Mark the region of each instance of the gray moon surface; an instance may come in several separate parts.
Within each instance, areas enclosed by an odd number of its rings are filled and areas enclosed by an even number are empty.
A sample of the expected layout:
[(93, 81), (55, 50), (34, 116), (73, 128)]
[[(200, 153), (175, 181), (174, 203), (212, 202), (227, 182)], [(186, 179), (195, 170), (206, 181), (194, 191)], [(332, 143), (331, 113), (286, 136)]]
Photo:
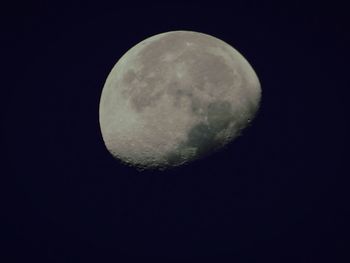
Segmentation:
[(107, 78), (101, 94), (99, 113), (99, 118), (102, 135), (106, 147), (113, 156), (125, 163), (140, 169), (165, 169), (183, 164), (203, 157), (215, 152), (234, 140), (253, 119), (259, 108), (261, 97), (261, 89), (259, 79), (251, 66), (239, 52), (227, 43), (215, 37), (202, 33), (190, 31), (172, 31), (155, 35), (140, 42), (125, 53), (114, 66)]

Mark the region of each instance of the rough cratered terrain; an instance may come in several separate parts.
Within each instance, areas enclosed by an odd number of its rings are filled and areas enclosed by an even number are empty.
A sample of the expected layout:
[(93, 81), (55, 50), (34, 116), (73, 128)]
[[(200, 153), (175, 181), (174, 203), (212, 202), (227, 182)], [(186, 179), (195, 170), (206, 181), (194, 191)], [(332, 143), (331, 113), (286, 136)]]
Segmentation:
[(129, 164), (144, 168), (165, 168), (179, 165), (206, 155), (220, 148), (233, 140), (254, 116), (259, 106), (261, 91), (257, 76), (246, 60), (234, 49), (223, 41), (205, 34), (187, 31), (173, 31), (148, 38), (130, 49), (117, 63), (107, 78), (102, 94), (100, 104), (100, 122), (102, 134), (107, 148), (114, 156)]

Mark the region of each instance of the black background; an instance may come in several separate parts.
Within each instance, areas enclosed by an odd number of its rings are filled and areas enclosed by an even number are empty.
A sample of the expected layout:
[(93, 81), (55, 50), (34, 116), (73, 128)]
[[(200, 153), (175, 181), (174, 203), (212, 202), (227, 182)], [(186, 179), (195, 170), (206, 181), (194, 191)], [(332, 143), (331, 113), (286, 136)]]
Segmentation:
[[(231, 4), (178, 2), (151, 4), (90, 2), (60, 4), (24, 1), (5, 6), (1, 10), (3, 79), (1, 89), (1, 152), (4, 171), (2, 175), (2, 216), (5, 222), (1, 236), (5, 243), (1, 250), (6, 262), (319, 262), (346, 262), (349, 238), (346, 234), (348, 203), (346, 197), (348, 182), (345, 178), (345, 139), (347, 122), (346, 105), (349, 85), (347, 7), (334, 1), (326, 3), (301, 1), (268, 3), (231, 0)], [(131, 47), (149, 36), (170, 30), (192, 30), (213, 35), (232, 45), (244, 55), (254, 68), (261, 82), (263, 92), (260, 113), (243, 136), (222, 152), (184, 167), (164, 172), (139, 172), (114, 160), (104, 146), (98, 123), (99, 99), (105, 79), (116, 61)]]

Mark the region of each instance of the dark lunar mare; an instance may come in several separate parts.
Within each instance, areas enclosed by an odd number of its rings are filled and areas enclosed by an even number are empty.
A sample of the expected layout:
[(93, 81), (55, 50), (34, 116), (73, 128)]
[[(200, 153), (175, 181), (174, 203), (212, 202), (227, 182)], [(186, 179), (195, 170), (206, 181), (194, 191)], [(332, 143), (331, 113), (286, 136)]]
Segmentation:
[[(186, 140), (177, 147), (174, 151), (167, 155), (167, 160), (170, 165), (174, 166), (179, 165), (187, 161), (189, 161), (187, 157), (180, 154), (183, 151), (189, 148), (196, 148), (196, 159), (206, 156), (211, 153), (222, 147), (225, 142), (222, 138), (217, 138), (218, 133), (228, 128), (231, 123), (235, 121), (233, 108), (231, 103), (226, 101), (218, 101), (209, 104), (205, 112), (201, 114), (207, 117), (207, 121), (203, 121), (197, 124), (191, 128), (189, 132)], [(234, 124), (243, 127), (243, 123), (236, 123)]]

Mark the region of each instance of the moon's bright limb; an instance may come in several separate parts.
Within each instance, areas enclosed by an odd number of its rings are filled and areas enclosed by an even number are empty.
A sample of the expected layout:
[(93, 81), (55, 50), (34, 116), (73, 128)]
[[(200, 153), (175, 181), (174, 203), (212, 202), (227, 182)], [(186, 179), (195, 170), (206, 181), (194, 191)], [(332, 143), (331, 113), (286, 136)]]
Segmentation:
[(220, 148), (228, 143), (238, 136), (240, 132), (253, 118), (259, 106), (261, 95), (260, 83), (252, 67), (240, 53), (228, 44), (210, 35), (189, 31), (173, 31), (156, 35), (146, 39), (133, 47), (122, 56), (110, 73), (105, 83), (100, 100), (100, 125), (105, 145), (112, 155), (126, 163), (141, 168), (158, 168), (162, 169), (178, 165), (199, 158)]

